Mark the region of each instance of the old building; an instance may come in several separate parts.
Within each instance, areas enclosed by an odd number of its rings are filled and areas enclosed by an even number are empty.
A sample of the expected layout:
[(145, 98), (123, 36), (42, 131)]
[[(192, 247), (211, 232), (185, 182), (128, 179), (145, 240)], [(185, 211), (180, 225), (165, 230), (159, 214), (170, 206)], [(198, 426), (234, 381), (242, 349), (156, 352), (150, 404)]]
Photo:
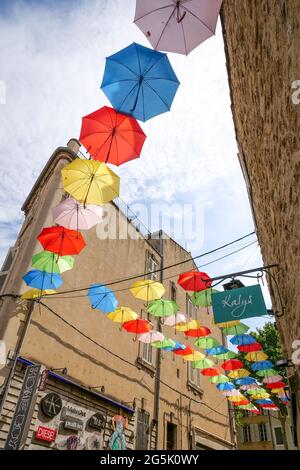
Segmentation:
[[(30, 269), (32, 255), (43, 250), (36, 238), (42, 228), (52, 225), (51, 208), (58, 204), (62, 197), (60, 169), (75, 158), (80, 146), (72, 139), (66, 147), (58, 148), (49, 160), (23, 206), (25, 219), (14, 248), (10, 252), (3, 269), (1, 294), (12, 294), (16, 297), (2, 297), (0, 335), (5, 354), (5, 360), (0, 373), (2, 396), (2, 411), (0, 423), (0, 447), (4, 447), (27, 367), (40, 364), (50, 372), (45, 384), (35, 395), (35, 405), (28, 415), (25, 448), (56, 448), (60, 449), (107, 448), (117, 420), (123, 421), (127, 448), (141, 449), (230, 449), (234, 447), (228, 403), (200, 373), (186, 364), (181, 357), (165, 352), (160, 353), (141, 343), (98, 311), (91, 309), (85, 289), (91, 284), (123, 279), (184, 261), (184, 271), (194, 267), (190, 254), (166, 235), (152, 239), (128, 211), (113, 203), (105, 206), (107, 224), (102, 223), (84, 234), (87, 245), (76, 259), (73, 270), (63, 273), (63, 295), (42, 298), (42, 304), (21, 300), (17, 297), (27, 290), (21, 276)], [(160, 279), (159, 273), (153, 273), (149, 276), (163, 281), (166, 291), (165, 298), (174, 299), (191, 318), (198, 318), (213, 331), (214, 336), (221, 340), (221, 331), (213, 325), (211, 316), (204, 310), (199, 312), (191, 303), (185, 291), (177, 286), (176, 279), (182, 268), (174, 267), (163, 272), (164, 279)], [(129, 290), (131, 282), (123, 281), (113, 287), (121, 305), (130, 307), (146, 319), (147, 313), (143, 302), (133, 297)], [(167, 336), (183, 341), (183, 334), (164, 326), (163, 331)]]
[[(252, 207), (263, 258), (265, 265), (278, 264), (277, 268), (273, 270), (273, 277), (268, 279), (271, 296), (285, 356), (290, 362), (287, 372), (291, 386), (293, 409), (293, 419), (299, 442), (300, 432), (299, 344), (300, 337), (300, 247), (299, 243), (300, 223), (299, 197), (300, 193), (300, 135), (299, 130), (300, 102), (299, 98), (300, 62), (299, 50), (300, 44), (300, 0), (244, 0), (226, 0), (223, 5), (222, 21), (232, 102), (232, 108), (239, 151), (239, 158), (246, 182)], [(291, 362), (295, 356), (294, 366)]]

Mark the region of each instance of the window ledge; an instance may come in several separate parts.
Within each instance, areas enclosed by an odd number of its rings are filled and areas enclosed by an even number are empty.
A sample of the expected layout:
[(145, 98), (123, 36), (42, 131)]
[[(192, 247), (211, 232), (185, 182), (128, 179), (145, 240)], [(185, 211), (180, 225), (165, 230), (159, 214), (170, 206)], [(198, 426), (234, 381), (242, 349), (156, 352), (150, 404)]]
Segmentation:
[(155, 370), (156, 371), (155, 367), (144, 360), (140, 357), (138, 357), (136, 361), (137, 367), (140, 369), (144, 369), (151, 374), (152, 378), (155, 374)]
[(187, 386), (188, 390), (193, 392), (195, 395), (199, 395), (201, 399), (202, 397), (204, 392), (203, 389), (190, 381), (187, 381)]

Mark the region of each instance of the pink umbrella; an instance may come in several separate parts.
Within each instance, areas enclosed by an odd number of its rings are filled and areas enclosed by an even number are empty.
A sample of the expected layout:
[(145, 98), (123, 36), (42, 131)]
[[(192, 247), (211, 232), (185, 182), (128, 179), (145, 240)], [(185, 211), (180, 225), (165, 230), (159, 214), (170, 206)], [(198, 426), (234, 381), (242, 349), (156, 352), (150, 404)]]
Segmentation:
[(163, 341), (165, 337), (164, 336), (163, 334), (157, 331), (153, 331), (153, 330), (149, 332), (143, 334), (138, 337), (138, 341), (140, 341), (144, 343), (150, 344), (156, 341)]
[(275, 376), (266, 377), (263, 379), (263, 383), (269, 384), (280, 381), (282, 380), (282, 376), (278, 375), (273, 375)]
[(250, 390), (252, 390), (260, 388), (261, 387), (257, 384), (253, 383), (254, 384), (249, 384), (241, 386), (240, 389), (245, 391)]
[(215, 34), (216, 26), (219, 13), (223, 0), (153, 0), (149, 1), (141, 0), (136, 0), (136, 9), (134, 21), (148, 39), (154, 49), (162, 51), (169, 51), (186, 55), (203, 42)]
[(164, 325), (169, 326), (175, 326), (179, 324), (183, 324), (187, 323), (187, 318), (185, 314), (181, 313), (177, 313), (176, 315), (172, 315), (165, 318)]
[(54, 222), (66, 228), (74, 230), (88, 230), (94, 226), (102, 221), (102, 208), (99, 206), (90, 204), (85, 206), (81, 203), (70, 197), (69, 197), (58, 205), (52, 209), (53, 216)]

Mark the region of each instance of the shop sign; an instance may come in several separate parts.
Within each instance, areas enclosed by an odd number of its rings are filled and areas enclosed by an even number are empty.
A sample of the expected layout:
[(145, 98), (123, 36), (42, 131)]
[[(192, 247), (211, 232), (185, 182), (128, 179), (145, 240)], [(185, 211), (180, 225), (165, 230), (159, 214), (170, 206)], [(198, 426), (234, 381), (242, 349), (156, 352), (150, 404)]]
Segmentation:
[(93, 415), (89, 418), (88, 425), (92, 428), (99, 430), (102, 430), (105, 426), (106, 420), (106, 416), (100, 413), (97, 413)]
[(63, 408), (61, 418), (64, 419), (68, 417), (86, 418), (87, 411), (74, 405), (67, 405)]
[(212, 296), (212, 304), (215, 322), (218, 323), (228, 322), (234, 320), (241, 320), (245, 318), (248, 318), (267, 315), (266, 307), (261, 289), (261, 288), (257, 283), (257, 285), (241, 288), (229, 290), (222, 292), (214, 293)]
[(49, 442), (54, 442), (56, 438), (57, 431), (54, 429), (43, 427), (44, 426), (39, 426), (37, 431), (35, 433), (35, 438), (38, 439)]
[(64, 423), (64, 428), (67, 429), (78, 431), (82, 431), (83, 429), (83, 422), (77, 419), (73, 418), (67, 418), (65, 422)]
[(41, 401), (41, 407), (42, 411), (47, 417), (51, 417), (52, 418), (58, 415), (60, 412), (62, 408), (62, 401), (60, 397), (60, 396), (55, 393), (48, 393)]
[(45, 391), (49, 374), (49, 370), (48, 369), (44, 369), (41, 375), (40, 382), (38, 388), (39, 391)]

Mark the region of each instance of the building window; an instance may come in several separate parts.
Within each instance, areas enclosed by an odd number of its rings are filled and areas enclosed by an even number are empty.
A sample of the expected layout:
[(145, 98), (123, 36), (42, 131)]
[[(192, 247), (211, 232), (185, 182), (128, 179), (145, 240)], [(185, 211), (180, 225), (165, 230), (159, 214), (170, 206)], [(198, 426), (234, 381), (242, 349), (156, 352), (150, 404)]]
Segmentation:
[(196, 369), (191, 361), (188, 361), (188, 366), (187, 364), (188, 370), (188, 381), (192, 384), (200, 388), (201, 386), (201, 376), (199, 372), (199, 369)]
[(146, 255), (146, 273), (148, 273), (146, 277), (151, 280), (157, 281), (158, 279), (158, 272), (154, 272), (158, 270), (159, 266), (157, 261), (151, 253), (147, 252)]
[(148, 448), (148, 444), (149, 422), (149, 413), (143, 410), (138, 410), (137, 419), (137, 427), (136, 446), (136, 450), (147, 450)]
[(1, 269), (0, 274), (0, 292), (2, 292), (4, 285), (11, 268), (13, 262), (14, 256), (16, 252), (16, 248), (10, 248), (8, 252), (4, 262)]
[(188, 317), (188, 318), (197, 320), (198, 318), (198, 311), (197, 306), (194, 305), (191, 300), (188, 294), (186, 294), (186, 313)]
[(176, 286), (174, 282), (172, 280), (170, 283), (170, 300), (171, 300), (175, 302), (176, 302), (177, 292)]
[(177, 446), (177, 426), (172, 423), (168, 422), (167, 425), (167, 440), (166, 447), (168, 451), (176, 450)]
[[(140, 356), (142, 360), (151, 365), (152, 365), (152, 349), (151, 344), (144, 343), (140, 342)], [(141, 316), (144, 320), (145, 319), (149, 320), (149, 314), (143, 310), (141, 312)]]
[(251, 431), (251, 427), (248, 425), (244, 426), (243, 427), (243, 441), (246, 443), (251, 443), (252, 441)]
[(282, 428), (280, 427), (274, 427), (275, 436), (276, 444), (277, 445), (282, 445), (284, 444)]
[(267, 428), (265, 424), (259, 424), (258, 426), (260, 441), (268, 441), (268, 437)]

